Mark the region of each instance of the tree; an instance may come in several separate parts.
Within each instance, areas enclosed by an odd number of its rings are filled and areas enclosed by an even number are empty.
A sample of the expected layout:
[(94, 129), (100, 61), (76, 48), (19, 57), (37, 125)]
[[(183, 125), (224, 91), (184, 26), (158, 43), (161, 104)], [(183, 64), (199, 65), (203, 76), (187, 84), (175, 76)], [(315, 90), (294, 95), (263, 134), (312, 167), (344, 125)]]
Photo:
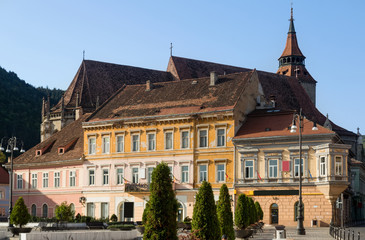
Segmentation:
[(248, 202), (247, 198), (245, 194), (240, 194), (238, 199), (236, 208), (235, 213), (235, 224), (238, 228), (243, 229), (244, 229), (249, 225), (249, 221)]
[(263, 212), (261, 207), (259, 203), (259, 202), (256, 201), (255, 203), (255, 207), (257, 212), (258, 218), (257, 218), (258, 220), (256, 221), (263, 220)]
[(148, 209), (146, 212), (147, 218), (145, 225), (145, 230), (143, 239), (165, 240), (166, 239), (177, 240), (176, 219), (178, 206), (175, 194), (172, 188), (172, 180), (170, 174), (170, 170), (166, 163), (160, 163), (152, 173), (152, 181), (150, 187), (150, 197)]
[(195, 235), (200, 240), (220, 240), (220, 231), (219, 224), (218, 220), (216, 207), (212, 190), (211, 186), (208, 182), (204, 181), (201, 186), (196, 196), (196, 201), (193, 212), (192, 227), (192, 231), (196, 230)]
[(248, 197), (247, 196), (248, 204), (248, 208), (250, 215), (249, 214), (250, 219), (249, 224), (253, 224), (257, 222), (257, 213), (256, 208), (254, 204), (254, 200), (252, 198)]
[(217, 214), (221, 232), (221, 236), (222, 235), (224, 234), (228, 236), (228, 239), (235, 239), (235, 235), (233, 227), (233, 216), (231, 208), (231, 203), (229, 193), (226, 184), (223, 184), (220, 189), (220, 194), (218, 203), (217, 208)]
[(75, 213), (72, 209), (70, 203), (69, 206), (65, 200), (64, 203), (63, 201), (59, 207), (57, 204), (55, 211), (56, 218), (60, 221), (66, 221), (68, 222), (72, 220)]
[(19, 197), (15, 204), (10, 216), (10, 222), (15, 225), (19, 225), (20, 228), (28, 223), (31, 217), (26, 206), (22, 197)]

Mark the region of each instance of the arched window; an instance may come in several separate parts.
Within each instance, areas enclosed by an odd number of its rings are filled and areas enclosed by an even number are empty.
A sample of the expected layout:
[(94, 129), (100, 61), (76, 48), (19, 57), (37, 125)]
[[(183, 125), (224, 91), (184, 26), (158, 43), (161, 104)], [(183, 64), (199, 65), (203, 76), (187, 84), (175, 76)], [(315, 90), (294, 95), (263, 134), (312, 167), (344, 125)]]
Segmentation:
[(43, 212), (42, 210), (42, 216), (43, 218), (47, 218), (48, 216), (48, 207), (45, 203), (42, 208)]
[(277, 204), (275, 203), (273, 203), (270, 208), (271, 222), (271, 224), (278, 224), (279, 222), (279, 209)]
[(36, 216), (36, 206), (34, 203), (31, 207), (31, 214), (32, 216)]
[[(297, 221), (297, 219), (299, 211), (299, 201), (297, 201), (294, 206), (294, 221)], [(304, 219), (304, 203), (303, 206), (302, 211), (303, 221)]]
[(182, 204), (180, 203), (179, 202), (178, 208), (177, 221), (179, 222), (183, 222), (184, 218), (184, 208)]
[(75, 206), (72, 202), (70, 205), (71, 210), (74, 211), (75, 211)]

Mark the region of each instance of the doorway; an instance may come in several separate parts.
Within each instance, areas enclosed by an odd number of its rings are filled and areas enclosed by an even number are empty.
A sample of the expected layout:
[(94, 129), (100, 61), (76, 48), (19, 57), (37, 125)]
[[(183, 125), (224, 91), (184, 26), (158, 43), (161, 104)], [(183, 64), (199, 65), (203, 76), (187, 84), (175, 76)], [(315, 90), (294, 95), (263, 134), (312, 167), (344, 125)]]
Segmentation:
[(123, 202), (125, 203), (121, 204), (119, 211), (120, 220), (123, 221), (134, 221), (134, 202)]
[(271, 224), (278, 224), (279, 221), (277, 220), (279, 220), (278, 217), (279, 216), (278, 205), (275, 203), (271, 205), (270, 210), (271, 220)]

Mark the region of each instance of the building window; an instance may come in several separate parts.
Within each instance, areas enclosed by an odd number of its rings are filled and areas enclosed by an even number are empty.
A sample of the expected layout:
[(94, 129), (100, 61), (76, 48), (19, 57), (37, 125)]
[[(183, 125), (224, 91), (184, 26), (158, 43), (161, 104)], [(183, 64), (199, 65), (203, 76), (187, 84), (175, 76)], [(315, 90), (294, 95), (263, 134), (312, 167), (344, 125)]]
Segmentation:
[(94, 217), (94, 204), (92, 203), (87, 203), (87, 216)]
[(116, 151), (119, 152), (124, 152), (124, 136), (122, 135), (120, 135), (116, 137)]
[(199, 182), (207, 181), (207, 165), (199, 165)]
[(217, 182), (224, 182), (225, 180), (225, 165), (223, 164), (219, 164), (216, 166), (217, 170)]
[(96, 152), (96, 138), (94, 137), (90, 137), (88, 143), (89, 141), (88, 152), (90, 154), (95, 154)]
[(278, 176), (278, 160), (269, 160), (269, 177), (272, 178), (277, 178)]
[(23, 181), (22, 174), (16, 174), (17, 183), (17, 187), (18, 189), (22, 189), (23, 187)]
[(37, 215), (36, 210), (36, 205), (34, 204), (32, 204), (31, 209), (31, 216), (36, 216)]
[(139, 135), (132, 135), (132, 151), (134, 152), (138, 152), (139, 150)]
[(155, 151), (156, 149), (156, 135), (153, 133), (151, 133), (147, 135), (148, 137), (148, 151)]
[(49, 177), (48, 173), (43, 173), (43, 188), (48, 188), (48, 177)]
[(152, 181), (152, 175), (154, 168), (155, 167), (148, 167), (147, 170), (148, 170), (147, 175), (147, 183), (149, 183), (149, 185)]
[(122, 168), (118, 168), (117, 171), (117, 184), (123, 184), (124, 182), (124, 169)]
[(303, 160), (302, 158), (300, 162), (299, 159), (295, 159), (294, 162), (294, 175), (295, 177), (299, 177), (299, 166), (301, 167), (302, 177), (303, 175)]
[(225, 145), (225, 137), (226, 139), (225, 133), (225, 129), (223, 128), (219, 128), (221, 129), (217, 129), (217, 147), (224, 147)]
[(54, 175), (54, 187), (56, 188), (60, 187), (60, 172), (55, 172)]
[(48, 207), (45, 203), (42, 207), (42, 216), (43, 218), (47, 218), (48, 216)]
[(139, 183), (139, 174), (138, 176), (139, 172), (139, 169), (137, 168), (132, 168), (132, 183)]
[(3, 199), (4, 195), (3, 196), (3, 191), (0, 191), (0, 199)]
[(165, 149), (168, 150), (173, 149), (173, 132), (165, 132)]
[(102, 153), (105, 154), (109, 153), (110, 151), (110, 137), (108, 136), (106, 136), (102, 138)]
[(181, 169), (181, 182), (184, 183), (188, 183), (189, 181), (189, 167), (187, 166), (182, 166)]
[(75, 212), (75, 206), (72, 202), (70, 205), (71, 211)]
[(173, 173), (173, 167), (172, 166), (168, 166), (168, 167), (170, 171), (170, 176), (172, 181), (175, 182), (175, 179)]
[(103, 185), (108, 185), (109, 183), (109, 170), (108, 169), (104, 169), (102, 170), (103, 174)]
[(208, 135), (207, 137), (208, 133), (207, 130), (199, 130), (199, 147), (202, 148), (208, 147)]
[(70, 171), (70, 176), (69, 177), (70, 183), (70, 187), (76, 186), (76, 172), (74, 171)]
[(30, 176), (32, 177), (31, 184), (31, 188), (35, 189), (36, 187), (37, 189), (37, 175), (39, 174), (36, 173), (34, 173)]
[(245, 178), (253, 178), (254, 168), (254, 161), (252, 160), (247, 160), (243, 163), (245, 163)]
[(181, 134), (181, 148), (184, 149), (190, 148), (189, 147), (189, 131), (182, 131)]
[(336, 156), (335, 159), (335, 175), (342, 175), (342, 157), (338, 156)]
[(324, 157), (320, 157), (320, 176), (326, 176), (326, 158)]
[(109, 208), (108, 203), (104, 202), (102, 202), (101, 205), (101, 218), (104, 219), (108, 218), (109, 212)]
[(89, 172), (89, 185), (94, 185), (95, 183), (95, 170), (94, 169), (90, 169)]

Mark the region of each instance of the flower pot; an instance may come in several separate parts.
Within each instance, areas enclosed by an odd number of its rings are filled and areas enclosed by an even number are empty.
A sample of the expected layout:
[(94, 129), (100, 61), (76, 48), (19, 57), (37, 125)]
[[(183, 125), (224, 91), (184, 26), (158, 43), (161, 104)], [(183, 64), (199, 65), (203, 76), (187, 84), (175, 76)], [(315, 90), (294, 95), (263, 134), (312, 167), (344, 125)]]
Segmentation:
[(28, 228), (22, 227), (24, 228), (12, 227), (8, 227), (8, 229), (13, 235), (13, 236), (15, 235), (19, 235), (21, 233), (27, 233), (31, 232), (32, 228)]
[(235, 237), (238, 238), (247, 238), (251, 236), (252, 236), (253, 232), (253, 230), (249, 229), (237, 229), (233, 230), (235, 231)]

